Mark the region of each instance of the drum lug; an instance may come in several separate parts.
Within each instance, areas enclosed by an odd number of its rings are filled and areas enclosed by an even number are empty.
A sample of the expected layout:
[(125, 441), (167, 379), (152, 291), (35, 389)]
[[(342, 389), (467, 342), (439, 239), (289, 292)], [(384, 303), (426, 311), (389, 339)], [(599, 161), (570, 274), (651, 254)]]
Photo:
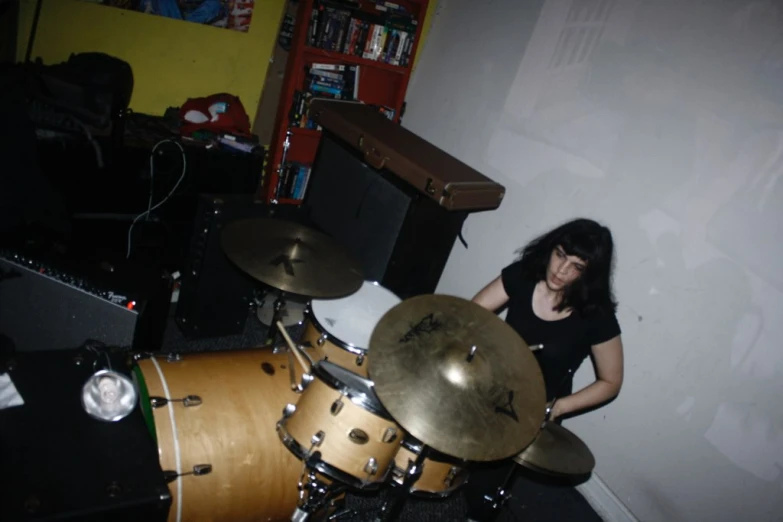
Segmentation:
[(190, 407), (197, 406), (202, 404), (202, 400), (199, 396), (195, 395), (189, 395), (185, 397), (178, 399), (167, 399), (163, 397), (153, 396), (149, 398), (152, 408), (158, 408), (166, 405), (170, 402), (182, 402), (184, 407)]
[(444, 485), (446, 488), (450, 488), (452, 486), (453, 482), (460, 470), (461, 469), (453, 466), (452, 466), (449, 471), (445, 479), (444, 480)]
[(397, 440), (397, 429), (392, 427), (388, 427), (384, 432), (381, 439), (385, 443), (391, 443)]
[(178, 362), (182, 360), (182, 358), (181, 354), (177, 353), (169, 353), (166, 358), (167, 362), (171, 363), (174, 362)]
[(377, 460), (371, 456), (364, 468), (364, 470), (368, 475), (373, 476), (377, 474), (378, 468)]
[(283, 417), (286, 418), (290, 417), (296, 410), (296, 406), (291, 403), (289, 403), (284, 407), (283, 412)]
[(201, 464), (193, 466), (192, 471), (179, 474), (173, 470), (163, 470), (164, 478), (168, 484), (182, 476), (189, 475), (199, 476), (206, 475), (212, 472), (212, 464)]
[(331, 414), (334, 416), (338, 415), (342, 409), (344, 405), (342, 401), (342, 398), (337, 398), (332, 404), (330, 410)]
[(139, 353), (135, 353), (131, 356), (133, 361), (138, 361), (144, 359), (148, 359), (152, 358), (152, 353), (148, 352), (137, 352)]
[(321, 335), (316, 342), (318, 346), (323, 346), (328, 338), (326, 333), (322, 333)]
[(314, 447), (319, 447), (322, 443), (325, 437), (325, 433), (323, 431), (319, 431), (313, 435), (311, 439), (311, 446), (310, 450), (311, 452)]
[(358, 366), (362, 366), (363, 362), (364, 362), (365, 358), (364, 354), (358, 354), (356, 358), (356, 365)]

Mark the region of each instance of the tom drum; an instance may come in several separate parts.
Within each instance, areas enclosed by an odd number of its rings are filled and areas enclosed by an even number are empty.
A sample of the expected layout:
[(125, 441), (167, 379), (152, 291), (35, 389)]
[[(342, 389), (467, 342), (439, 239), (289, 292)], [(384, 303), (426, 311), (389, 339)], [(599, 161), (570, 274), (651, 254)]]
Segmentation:
[(383, 315), (390, 309), (401, 302), (401, 299), (378, 283), (365, 281), (358, 291), (346, 297), (338, 299), (316, 299), (311, 301), (305, 310), (305, 328), (302, 339), (318, 352), (316, 356), (334, 363), (362, 376), (367, 376), (367, 362), (370, 338), (373, 330)]
[(291, 452), (314, 469), (332, 479), (359, 489), (375, 489), (385, 482), (405, 433), (380, 404), (372, 388), (372, 382), (328, 361), (320, 361), (312, 367), (312, 381), (308, 383), (295, 404), (290, 405), (278, 423), (278, 435)]

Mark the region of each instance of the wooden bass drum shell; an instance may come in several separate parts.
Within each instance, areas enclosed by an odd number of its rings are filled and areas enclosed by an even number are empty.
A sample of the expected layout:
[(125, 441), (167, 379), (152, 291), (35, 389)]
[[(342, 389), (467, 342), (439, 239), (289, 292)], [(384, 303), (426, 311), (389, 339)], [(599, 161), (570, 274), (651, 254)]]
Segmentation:
[[(183, 354), (171, 362), (161, 356), (138, 360), (134, 376), (140, 382), (142, 406), (152, 418), (150, 425), (158, 445), (161, 469), (177, 471), (176, 458), (178, 449), (182, 472), (191, 471), (195, 465), (210, 464), (213, 471), (204, 475), (183, 475), (168, 485), (173, 497), (168, 522), (217, 522), (290, 520), (297, 504), (298, 492), (297, 485), (303, 471), (302, 463), (281, 443), (276, 432), (276, 424), (287, 404), (297, 402), (298, 396), (291, 388), (289, 359), (286, 353), (274, 354), (270, 348), (235, 351)], [(197, 406), (185, 407), (181, 401), (153, 409), (148, 408), (149, 397), (181, 398), (194, 394), (203, 401)], [(294, 362), (297, 382), (301, 381), (301, 367)]]

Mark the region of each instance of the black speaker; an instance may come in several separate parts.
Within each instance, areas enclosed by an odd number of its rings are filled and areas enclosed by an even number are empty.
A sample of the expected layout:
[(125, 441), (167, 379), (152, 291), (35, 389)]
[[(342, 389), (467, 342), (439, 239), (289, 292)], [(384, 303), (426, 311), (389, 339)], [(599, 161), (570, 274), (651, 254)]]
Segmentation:
[(133, 264), (67, 260), (18, 249), (2, 249), (0, 253), (0, 332), (10, 338), (19, 352), (74, 348), (90, 340), (137, 350), (158, 349), (162, 339), (170, 297), (170, 285), (162, 275)]
[(112, 423), (88, 416), (81, 405), (82, 387), (95, 370), (108, 364), (104, 356), (109, 355), (113, 370), (130, 378), (129, 368), (110, 347), (98, 353), (80, 349), (17, 353), (7, 374), (25, 404), (0, 410), (0, 519), (5, 522), (44, 521), (103, 522), (165, 521), (170, 510), (171, 496), (159, 462), (157, 446), (138, 405), (127, 417)]
[(224, 253), (221, 242), (221, 235), (224, 228), (235, 220), (266, 217), (305, 222), (304, 211), (293, 206), (268, 206), (256, 200), (255, 195), (200, 194), (190, 247), (182, 275), (175, 320), (180, 329), (186, 337), (197, 338), (235, 335), (243, 332), (252, 300), (257, 289), (263, 289), (261, 284), (236, 267)]
[(358, 151), (327, 130), (322, 136), (308, 189), (305, 205), (313, 225), (336, 240), (354, 256), (363, 267), (365, 279), (377, 281), (403, 299), (416, 295), (434, 292), (457, 237), (467, 216), (467, 212), (447, 211), (386, 169), (378, 170), (367, 165)]

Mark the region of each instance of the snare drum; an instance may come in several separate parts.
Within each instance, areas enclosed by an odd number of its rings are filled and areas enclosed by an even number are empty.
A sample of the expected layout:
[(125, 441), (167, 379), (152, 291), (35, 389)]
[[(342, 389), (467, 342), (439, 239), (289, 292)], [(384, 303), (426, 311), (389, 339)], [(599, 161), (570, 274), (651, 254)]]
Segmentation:
[[(465, 483), (468, 473), (460, 461), (438, 453), (431, 450), (430, 455), (423, 460), (421, 475), (411, 488), (411, 493), (417, 496), (442, 498), (448, 496)], [(415, 462), (421, 452), (422, 446), (420, 442), (408, 434), (402, 442), (400, 449), (395, 457), (394, 467), (391, 474), (393, 485), (402, 485), (410, 462)]]
[(278, 435), (291, 452), (304, 461), (312, 468), (332, 479), (358, 489), (375, 489), (385, 481), (405, 433), (382, 406), (375, 395), (370, 381), (328, 361), (320, 361), (312, 367), (313, 380), (308, 383), (295, 405), (291, 403), (278, 423)]
[[(290, 520), (297, 505), (299, 480), (303, 472), (302, 464), (280, 442), (275, 433), (275, 425), (286, 404), (297, 399), (297, 394), (291, 389), (289, 360), (286, 353), (276, 354), (266, 349), (189, 354), (168, 359), (155, 357), (140, 359), (134, 368), (134, 377), (140, 391), (141, 405), (157, 443), (162, 470), (174, 480), (168, 485), (173, 498), (168, 521)], [(295, 364), (296, 377), (301, 379), (301, 368)]]
[(312, 300), (305, 310), (305, 320), (306, 324), (302, 340), (309, 343), (318, 352), (317, 356), (350, 370), (362, 376), (367, 376), (367, 359), (370, 339), (373, 330), (380, 319), (388, 310), (401, 302), (400, 298), (376, 282), (365, 281), (357, 292), (345, 298), (325, 300)]

